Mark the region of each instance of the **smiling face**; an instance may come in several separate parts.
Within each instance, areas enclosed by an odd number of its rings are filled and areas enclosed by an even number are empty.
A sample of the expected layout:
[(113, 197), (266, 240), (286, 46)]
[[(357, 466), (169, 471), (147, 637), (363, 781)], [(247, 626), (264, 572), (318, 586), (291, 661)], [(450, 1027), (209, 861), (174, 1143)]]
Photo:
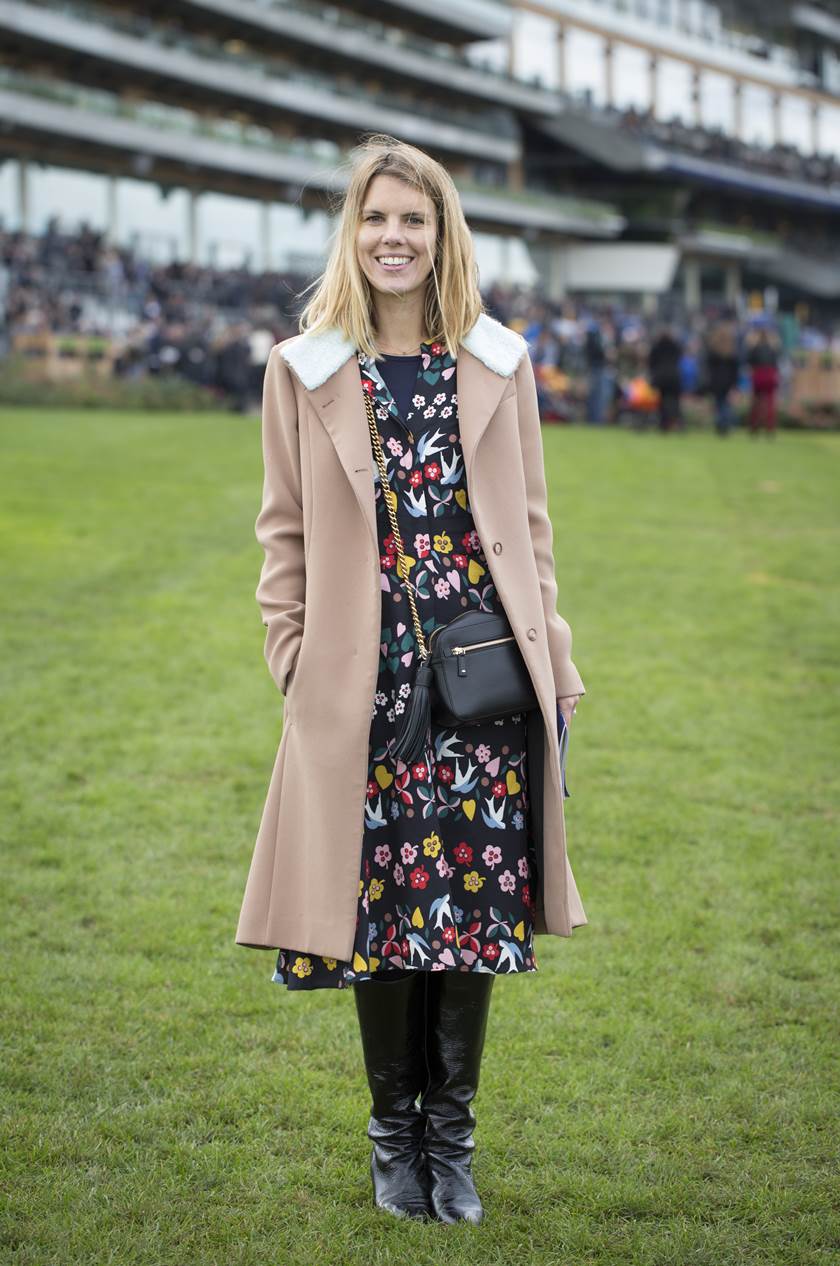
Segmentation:
[(364, 198), (357, 234), (357, 254), (360, 267), (375, 290), (391, 295), (406, 297), (419, 288), (423, 288), (431, 271), (437, 225), (434, 203), (427, 196), (396, 177), (378, 174), (370, 183)]

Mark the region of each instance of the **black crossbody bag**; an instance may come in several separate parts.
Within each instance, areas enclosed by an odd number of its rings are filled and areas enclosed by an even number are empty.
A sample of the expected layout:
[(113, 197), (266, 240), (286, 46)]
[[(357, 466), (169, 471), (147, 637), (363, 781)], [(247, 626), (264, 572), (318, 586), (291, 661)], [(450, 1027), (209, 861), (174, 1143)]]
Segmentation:
[(393, 753), (409, 765), (421, 755), (431, 717), (441, 725), (456, 726), (479, 722), (533, 709), (539, 706), (530, 674), (506, 615), (470, 609), (460, 613), (449, 622), (433, 630), (427, 646), (417, 609), (396, 515), (397, 496), (391, 488), (370, 395), (365, 393), (369, 430), (397, 552), (397, 573), (406, 590), (421, 658)]

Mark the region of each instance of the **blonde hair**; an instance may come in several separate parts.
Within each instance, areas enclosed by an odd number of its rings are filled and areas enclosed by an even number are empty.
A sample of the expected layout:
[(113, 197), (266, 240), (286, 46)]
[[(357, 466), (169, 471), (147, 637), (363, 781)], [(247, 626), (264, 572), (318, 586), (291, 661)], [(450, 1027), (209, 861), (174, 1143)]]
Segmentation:
[(298, 318), (301, 333), (335, 326), (366, 355), (380, 356), (376, 345), (372, 288), (358, 262), (356, 239), (366, 192), (373, 177), (382, 174), (400, 179), (432, 200), (437, 216), (437, 235), (425, 294), (424, 317), (427, 340), (441, 342), (455, 356), (462, 339), (485, 309), (480, 294), (472, 236), (466, 222), (457, 189), (445, 167), (418, 148), (381, 133), (372, 134), (351, 152), (351, 166), (347, 188), (337, 207), (338, 219), (325, 269), (301, 294), (316, 289)]

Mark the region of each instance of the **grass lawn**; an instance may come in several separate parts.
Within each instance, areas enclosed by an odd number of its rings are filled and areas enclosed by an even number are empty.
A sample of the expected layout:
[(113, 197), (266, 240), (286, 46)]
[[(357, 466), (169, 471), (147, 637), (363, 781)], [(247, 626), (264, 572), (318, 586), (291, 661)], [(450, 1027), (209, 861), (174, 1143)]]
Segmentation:
[(568, 850), (589, 921), (570, 938), (537, 937), (538, 973), (496, 982), (479, 1097), (475, 1174), (488, 1213), (481, 1227), (401, 1223), (373, 1209), (369, 1177), (368, 1096), (350, 991), (290, 995), (270, 980), (274, 955), (233, 945), (240, 901), (280, 729), (282, 704), (262, 659), (263, 629), (254, 596), (262, 555), (252, 533), (262, 481), (257, 419), (16, 412), (0, 416), (0, 518), (3, 559), (2, 725), (3, 953), (1, 1260), (19, 1266), (379, 1266), (714, 1266), (837, 1262), (840, 1248), (838, 1197), (838, 812), (839, 436), (782, 434), (776, 441), (546, 426), (544, 436), (562, 613), (570, 621), (587, 694), (577, 711), (569, 752)]

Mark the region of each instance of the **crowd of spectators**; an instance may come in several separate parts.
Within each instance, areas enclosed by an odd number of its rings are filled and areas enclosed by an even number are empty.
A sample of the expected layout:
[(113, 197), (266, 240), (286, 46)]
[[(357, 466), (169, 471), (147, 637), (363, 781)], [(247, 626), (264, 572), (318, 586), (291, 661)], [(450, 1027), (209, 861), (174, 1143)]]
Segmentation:
[[(182, 262), (154, 265), (127, 248), (109, 245), (102, 234), (87, 226), (67, 234), (54, 219), (40, 236), (0, 229), (0, 342), (8, 350), (17, 334), (86, 334), (106, 337), (116, 343), (114, 374), (127, 379), (173, 374), (229, 398), (241, 412), (259, 408), (265, 363), (273, 343), (297, 332), (296, 313), (311, 277), (286, 273), (211, 268)], [(728, 395), (734, 386), (749, 387), (751, 347), (759, 338), (757, 321), (719, 312), (696, 313), (665, 325), (642, 312), (614, 306), (595, 308), (578, 301), (550, 302), (529, 286), (491, 284), (482, 297), (490, 314), (524, 334), (535, 366), (544, 419), (615, 420), (624, 409), (643, 417), (657, 411), (663, 430), (681, 425), (681, 398), (704, 390), (715, 398), (719, 430), (729, 424)], [(709, 352), (711, 330), (728, 321), (734, 341), (735, 375), (723, 401), (717, 397)], [(771, 339), (784, 351), (775, 332)]]
[(741, 140), (719, 128), (695, 126), (679, 118), (667, 120), (654, 116), (651, 110), (639, 110), (634, 108), (598, 107), (596, 113), (600, 119), (643, 141), (655, 142), (663, 146), (709, 160), (821, 186), (840, 186), (840, 160), (833, 154), (804, 153), (792, 144), (780, 143), (766, 146)]
[[(776, 434), (777, 394), (790, 367), (791, 330), (763, 311), (739, 316), (734, 309), (720, 305), (681, 319), (649, 320), (638, 314), (610, 307), (599, 311), (578, 305), (553, 305), (520, 296), (505, 304), (503, 295), (500, 305), (507, 323), (522, 330), (534, 361), (542, 419), (583, 420), (594, 425), (630, 420), (638, 426), (657, 425), (663, 432), (685, 429), (685, 400), (709, 399), (716, 433), (726, 437), (737, 421), (732, 397), (738, 392), (749, 399), (747, 419), (751, 433)], [(798, 345), (808, 342), (797, 333)]]
[(113, 372), (128, 379), (171, 372), (232, 398), (241, 410), (251, 408), (260, 396), (263, 370), (271, 345), (297, 331), (292, 313), (299, 293), (311, 279), (294, 274), (217, 268), (177, 261), (156, 266), (127, 247), (109, 246), (103, 233), (85, 225), (73, 232), (62, 232), (55, 218), (39, 236), (0, 228), (0, 354), (9, 351), (15, 335), (49, 333), (98, 335), (115, 339), (118, 347)]

